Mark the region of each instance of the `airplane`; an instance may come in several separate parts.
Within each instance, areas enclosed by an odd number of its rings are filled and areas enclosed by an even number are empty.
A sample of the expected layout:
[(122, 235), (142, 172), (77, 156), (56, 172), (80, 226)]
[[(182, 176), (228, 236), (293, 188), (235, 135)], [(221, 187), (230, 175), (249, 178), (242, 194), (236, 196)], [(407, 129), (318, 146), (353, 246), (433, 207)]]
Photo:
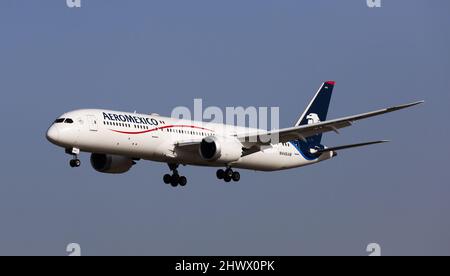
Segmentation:
[(128, 172), (138, 160), (146, 160), (167, 163), (171, 172), (163, 177), (163, 182), (174, 187), (187, 185), (187, 178), (178, 173), (179, 165), (189, 165), (221, 168), (215, 173), (217, 178), (226, 182), (238, 182), (241, 177), (239, 172), (233, 169), (244, 169), (258, 171), (275, 171), (296, 168), (317, 163), (334, 158), (340, 150), (389, 142), (384, 140), (330, 147), (321, 144), (322, 134), (329, 132), (339, 133), (339, 129), (351, 126), (356, 121), (411, 107), (425, 102), (420, 101), (327, 121), (327, 115), (335, 81), (327, 81), (322, 83), (312, 100), (292, 127), (269, 131), (238, 126), (169, 118), (154, 114), (149, 115), (99, 109), (84, 109), (71, 111), (62, 115), (55, 120), (46, 133), (46, 138), (52, 143), (65, 149), (66, 153), (73, 156), (69, 163), (72, 168), (80, 167), (81, 162), (78, 157), (81, 152), (91, 153), (90, 160), (91, 166), (100, 173), (119, 174)]

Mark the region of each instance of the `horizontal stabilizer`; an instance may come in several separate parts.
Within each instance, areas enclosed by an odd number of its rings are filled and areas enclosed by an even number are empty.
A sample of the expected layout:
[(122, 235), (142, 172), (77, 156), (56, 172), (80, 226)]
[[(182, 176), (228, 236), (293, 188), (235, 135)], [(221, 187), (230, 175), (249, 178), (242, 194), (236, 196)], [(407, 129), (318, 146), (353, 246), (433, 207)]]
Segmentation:
[(294, 140), (305, 140), (312, 136), (332, 131), (337, 133), (339, 129), (346, 127), (351, 126), (353, 122), (364, 119), (411, 107), (422, 103), (425, 101), (419, 101), (413, 103), (396, 106), (379, 110), (346, 117), (320, 122), (312, 122), (311, 124), (295, 126), (296, 127), (287, 128), (265, 132), (260, 132), (238, 136), (238, 139), (242, 142), (252, 142), (258, 144), (269, 144), (273, 136), (279, 139), (277, 142), (282, 143), (288, 142)]
[(333, 151), (338, 151), (340, 150), (352, 148), (366, 146), (376, 144), (385, 143), (390, 141), (387, 140), (382, 140), (378, 141), (375, 141), (362, 143), (347, 145), (335, 147), (323, 149), (324, 150), (318, 150), (317, 154), (318, 153), (321, 153)]

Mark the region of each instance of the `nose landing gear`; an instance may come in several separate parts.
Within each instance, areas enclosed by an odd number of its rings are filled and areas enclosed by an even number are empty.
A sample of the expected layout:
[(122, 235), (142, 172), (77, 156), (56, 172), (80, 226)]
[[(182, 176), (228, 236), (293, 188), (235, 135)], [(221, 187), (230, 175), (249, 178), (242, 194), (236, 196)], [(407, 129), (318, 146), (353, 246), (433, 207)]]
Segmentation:
[(180, 176), (177, 169), (178, 169), (179, 165), (177, 164), (169, 164), (169, 166), (170, 170), (174, 173), (172, 175), (168, 174), (164, 175), (163, 180), (165, 184), (169, 184), (173, 187), (177, 187), (178, 185), (182, 187), (186, 186), (187, 182), (187, 178), (184, 176)]
[(69, 163), (70, 167), (75, 168), (80, 167), (81, 163), (81, 162), (78, 158), (78, 156), (80, 152), (80, 150), (76, 148), (71, 148), (73, 149), (66, 149), (66, 153), (73, 156)]
[(81, 163), (81, 161), (79, 159), (75, 158), (73, 159), (71, 159), (69, 163), (70, 167), (74, 168), (79, 167), (80, 167)]
[(217, 178), (223, 180), (228, 183), (229, 182), (232, 180), (237, 183), (240, 179), (240, 173), (236, 171), (234, 171), (230, 168), (228, 168), (225, 170), (221, 169), (217, 170), (216, 174)]

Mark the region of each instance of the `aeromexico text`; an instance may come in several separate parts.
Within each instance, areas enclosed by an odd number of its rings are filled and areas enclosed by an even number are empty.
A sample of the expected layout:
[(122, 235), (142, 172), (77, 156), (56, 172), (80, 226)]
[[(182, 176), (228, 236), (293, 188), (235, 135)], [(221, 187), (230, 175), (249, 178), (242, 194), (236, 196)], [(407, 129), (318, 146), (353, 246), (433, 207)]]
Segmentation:
[(110, 113), (107, 113), (103, 112), (103, 116), (104, 120), (114, 121), (121, 122), (125, 122), (137, 124), (141, 124), (148, 125), (157, 126), (160, 124), (159, 123), (156, 119), (152, 118), (141, 117), (132, 115), (122, 115)]

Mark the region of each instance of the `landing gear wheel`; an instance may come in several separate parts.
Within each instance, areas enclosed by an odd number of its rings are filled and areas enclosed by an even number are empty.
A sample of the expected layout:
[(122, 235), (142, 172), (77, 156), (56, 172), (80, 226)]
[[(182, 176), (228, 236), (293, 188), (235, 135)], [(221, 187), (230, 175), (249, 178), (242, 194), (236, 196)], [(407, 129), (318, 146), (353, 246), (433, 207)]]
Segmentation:
[(74, 168), (76, 167), (80, 167), (81, 163), (82, 162), (78, 159), (71, 159), (69, 163), (70, 167)]
[(172, 174), (171, 181), (171, 186), (173, 187), (177, 187), (179, 183), (179, 180), (180, 178), (178, 174), (174, 174), (173, 176)]
[(232, 180), (236, 182), (238, 182), (240, 179), (240, 173), (238, 172), (233, 172), (232, 176)]
[(231, 179), (233, 175), (233, 170), (229, 168), (230, 169), (226, 169), (225, 172), (224, 180), (225, 178), (229, 178)]
[(231, 182), (232, 178), (227, 175), (224, 177), (224, 181), (227, 183)]
[(163, 178), (164, 183), (166, 184), (170, 184), (172, 180), (172, 176), (168, 174), (165, 174)]
[(218, 169), (220, 170), (217, 170), (216, 175), (218, 179), (224, 179), (225, 173), (226, 172), (222, 169)]
[(182, 187), (186, 186), (187, 182), (187, 178), (183, 176), (181, 176), (180, 178), (179, 176), (178, 183), (181, 187)]

